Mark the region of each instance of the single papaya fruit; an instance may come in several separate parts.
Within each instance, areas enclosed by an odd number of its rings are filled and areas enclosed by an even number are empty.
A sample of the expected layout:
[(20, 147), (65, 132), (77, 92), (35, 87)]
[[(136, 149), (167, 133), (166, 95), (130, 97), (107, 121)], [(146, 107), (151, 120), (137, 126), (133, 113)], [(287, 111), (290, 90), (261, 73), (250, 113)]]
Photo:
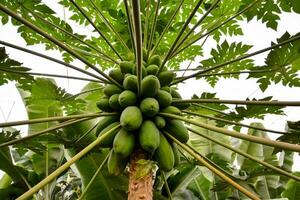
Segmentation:
[(159, 116), (155, 116), (154, 118), (154, 122), (158, 129), (159, 128), (160, 129), (165, 127), (166, 123), (165, 119), (163, 117)]
[(107, 165), (109, 174), (111, 174), (117, 176), (121, 174), (124, 170), (126, 166), (127, 162), (127, 159), (122, 158), (122, 157), (113, 151), (111, 151), (108, 160)]
[(169, 106), (159, 111), (162, 113), (168, 113), (176, 115), (181, 115), (181, 111), (176, 107), (174, 106)]
[(189, 139), (189, 134), (187, 129), (182, 121), (178, 120), (168, 120), (164, 129), (165, 130), (172, 135), (181, 142), (186, 143)]
[(154, 156), (154, 158), (158, 163), (159, 168), (164, 171), (169, 171), (173, 169), (175, 161), (173, 150), (167, 139), (165, 138), (163, 134), (160, 134), (160, 144), (156, 150)]
[(135, 146), (135, 136), (134, 134), (129, 132), (122, 128), (119, 131), (116, 135), (113, 142), (113, 148), (114, 152), (118, 154), (122, 157), (125, 158), (129, 156), (133, 151)]
[(157, 93), (160, 87), (160, 83), (157, 77), (153, 75), (149, 75), (144, 78), (143, 79), (141, 85), (141, 93), (142, 97), (154, 97)]
[(161, 86), (166, 86), (170, 84), (174, 79), (175, 77), (175, 73), (171, 71), (165, 71), (161, 72), (158, 76), (158, 78), (160, 82)]
[(143, 114), (144, 115), (148, 117), (152, 117), (156, 115), (159, 111), (159, 104), (157, 100), (153, 98), (146, 98), (142, 100), (140, 104), (140, 109)]
[(146, 71), (147, 69), (147, 74), (150, 75), (156, 75), (157, 71), (158, 73), (159, 67), (156, 65), (149, 65), (148, 67), (147, 65)]
[(139, 132), (139, 142), (142, 148), (143, 149), (148, 152), (152, 153), (156, 150), (160, 143), (160, 135), (159, 131), (155, 125), (151, 120), (145, 120), (142, 124), (140, 129)]
[(96, 135), (98, 136), (101, 131), (109, 125), (113, 123), (118, 121), (120, 117), (116, 115), (112, 116), (105, 116), (101, 118), (97, 124), (96, 131)]
[(118, 111), (122, 110), (122, 107), (119, 103), (119, 95), (121, 94), (116, 94), (112, 95), (109, 99), (109, 104), (112, 109), (116, 111)]
[(100, 110), (101, 110), (105, 112), (111, 112), (114, 110), (110, 107), (109, 103), (109, 99), (106, 97), (102, 98), (96, 103), (96, 105)]
[(119, 64), (121, 72), (124, 74), (128, 73), (132, 73), (132, 69), (135, 68), (135, 64), (133, 62), (125, 61), (121, 61), (123, 62), (119, 62), (121, 63)]
[(137, 129), (141, 126), (143, 119), (142, 114), (139, 108), (135, 106), (128, 106), (123, 110), (121, 114), (120, 121), (122, 127), (129, 131), (132, 131)]
[(171, 94), (171, 90), (169, 86), (164, 86), (160, 88), (162, 89), (160, 90), (163, 90)]
[(176, 99), (182, 99), (181, 95), (178, 93), (176, 89), (171, 87), (170, 89), (170, 93), (173, 98)]
[(158, 55), (155, 55), (151, 56), (148, 60), (148, 65), (154, 64), (155, 65), (159, 66), (160, 67), (162, 63), (161, 57)]
[[(170, 93), (173, 98), (173, 100), (182, 99), (181, 95), (173, 88), (171, 88)], [(173, 105), (182, 110), (189, 108), (187, 107), (190, 107), (191, 104), (189, 103), (183, 103), (179, 104), (176, 104), (175, 106), (175, 104)]]
[(129, 90), (135, 92), (137, 91), (137, 77), (134, 75), (129, 75), (126, 77), (125, 78), (123, 82), (123, 85), (124, 89)]
[[(100, 147), (112, 147), (114, 138), (117, 133), (118, 133), (119, 129), (115, 129), (115, 130), (102, 140), (99, 144)], [(101, 131), (99, 134), (99, 137), (107, 132), (119, 124), (119, 122), (116, 122), (112, 123)]]
[(172, 97), (171, 94), (163, 90), (159, 90), (157, 93), (156, 98), (161, 108), (167, 107), (167, 106), (171, 105), (172, 101)]
[(124, 76), (121, 71), (120, 68), (114, 68), (116, 69), (111, 69), (109, 72), (109, 76), (115, 80), (119, 83), (122, 84), (124, 79)]
[[(142, 67), (142, 77), (143, 79), (146, 75), (147, 77), (147, 71), (145, 67), (143, 65)], [(136, 68), (135, 66), (132, 70), (132, 74), (135, 75), (136, 75)]]
[(115, 94), (118, 94), (122, 92), (122, 89), (117, 86), (113, 84), (108, 84), (104, 89), (103, 91), (106, 96), (109, 97)]
[(132, 106), (136, 104), (137, 100), (137, 97), (135, 93), (129, 90), (127, 90), (123, 91), (119, 96), (119, 99), (118, 100), (120, 105), (124, 108), (128, 106)]
[(143, 48), (142, 51), (143, 57), (143, 61), (147, 62), (148, 59), (147, 54), (148, 53), (146, 48)]

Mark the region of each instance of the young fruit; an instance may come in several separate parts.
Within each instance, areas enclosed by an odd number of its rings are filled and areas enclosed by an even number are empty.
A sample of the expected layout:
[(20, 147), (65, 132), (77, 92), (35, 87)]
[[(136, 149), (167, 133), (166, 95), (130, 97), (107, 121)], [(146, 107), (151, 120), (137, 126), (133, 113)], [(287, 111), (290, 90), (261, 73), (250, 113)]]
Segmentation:
[(119, 131), (116, 135), (113, 142), (113, 148), (114, 152), (118, 154), (122, 157), (125, 158), (129, 156), (133, 151), (135, 146), (135, 138), (134, 134), (129, 132), (122, 128)]
[(170, 84), (174, 79), (175, 77), (175, 73), (170, 71), (165, 71), (161, 72), (158, 76), (161, 86), (166, 86)]
[(103, 98), (101, 98), (96, 104), (97, 107), (101, 110), (105, 112), (111, 112), (114, 110), (110, 107), (109, 103), (109, 99), (105, 97)]
[(133, 62), (123, 61), (121, 63), (120, 61), (119, 67), (120, 65), (120, 69), (123, 74), (130, 73), (131, 73), (133, 68), (135, 68), (135, 64)]
[(158, 163), (159, 168), (164, 171), (169, 171), (173, 169), (175, 161), (173, 150), (167, 139), (165, 138), (163, 134), (160, 134), (160, 144), (158, 148), (156, 149), (154, 157), (155, 159)]
[(189, 140), (189, 136), (188, 131), (183, 122), (179, 120), (169, 120), (166, 125), (164, 129), (166, 131), (172, 135), (181, 142), (185, 143)]
[(126, 76), (123, 82), (123, 85), (124, 89), (129, 90), (135, 92), (137, 91), (137, 77), (134, 75), (130, 75)]
[(121, 114), (120, 120), (121, 126), (125, 129), (129, 131), (132, 131), (138, 129), (141, 125), (143, 121), (142, 113), (141, 112), (139, 108), (135, 106), (129, 106), (123, 110)]
[(115, 94), (118, 94), (122, 92), (122, 89), (117, 86), (113, 84), (108, 84), (104, 89), (103, 91), (106, 96), (109, 97)]
[(96, 135), (98, 136), (101, 131), (105, 128), (112, 123), (113, 123), (119, 120), (119, 116), (113, 115), (115, 116), (104, 116), (98, 123), (96, 129)]
[(109, 156), (107, 165), (109, 174), (111, 174), (117, 176), (121, 174), (124, 170), (126, 166), (127, 162), (127, 160), (123, 158), (119, 155), (113, 151), (111, 151)]
[(125, 107), (130, 106), (131, 106), (135, 105), (137, 101), (137, 97), (135, 93), (129, 90), (126, 90), (124, 91), (119, 95), (119, 99), (118, 100), (120, 105), (125, 108)]
[(159, 55), (155, 55), (151, 56), (148, 60), (148, 65), (154, 64), (155, 65), (160, 66), (162, 63), (162, 61)]
[(149, 75), (144, 78), (143, 79), (141, 85), (141, 93), (142, 97), (154, 97), (157, 93), (160, 87), (160, 83), (157, 77), (153, 75)]
[(112, 109), (113, 107), (113, 110), (118, 111), (122, 110), (122, 107), (119, 103), (119, 99), (118, 101), (119, 97), (119, 94), (116, 94), (112, 95), (109, 99), (109, 104)]
[(161, 108), (167, 107), (167, 106), (171, 105), (172, 99), (172, 98), (171, 94), (163, 90), (159, 90), (157, 93), (156, 98)]
[(150, 75), (155, 75), (159, 69), (160, 68), (156, 65), (149, 65), (148, 67), (147, 65), (146, 71), (147, 69), (147, 74)]
[(155, 116), (154, 121), (154, 122), (157, 127), (157, 128), (161, 129), (165, 127), (166, 123), (165, 119), (163, 117), (159, 116)]
[[(112, 147), (114, 138), (115, 138), (115, 136), (118, 132), (119, 129), (116, 129), (112, 132), (99, 143), (99, 146), (102, 147)], [(104, 134), (119, 124), (119, 122), (115, 122), (113, 123), (112, 123), (101, 131), (99, 134), (99, 136), (103, 135)]]
[[(171, 91), (170, 87), (166, 86), (162, 87), (161, 86), (161, 90), (163, 90), (171, 94)], [(171, 95), (171, 96), (172, 96), (173, 95)]]
[(175, 99), (182, 99), (181, 95), (177, 92), (175, 88), (170, 88), (170, 93), (174, 100)]
[(117, 69), (111, 69), (109, 72), (109, 76), (115, 80), (119, 83), (122, 84), (123, 82), (124, 76), (119, 68), (115, 68)]
[[(142, 67), (142, 77), (143, 79), (146, 75), (147, 77), (147, 71), (145, 67), (143, 65)], [(135, 66), (132, 70), (132, 74), (135, 75), (136, 75), (136, 68)]]
[(143, 114), (148, 117), (152, 117), (156, 115), (159, 111), (159, 104), (157, 100), (153, 98), (146, 98), (142, 100), (140, 104), (140, 109)]
[(145, 120), (142, 124), (140, 129), (139, 132), (139, 142), (142, 148), (143, 149), (148, 152), (152, 153), (156, 150), (160, 143), (160, 135), (159, 131), (153, 122), (149, 120)]
[(168, 113), (176, 115), (181, 115), (181, 111), (176, 107), (174, 106), (169, 106), (165, 108), (160, 111), (162, 113)]

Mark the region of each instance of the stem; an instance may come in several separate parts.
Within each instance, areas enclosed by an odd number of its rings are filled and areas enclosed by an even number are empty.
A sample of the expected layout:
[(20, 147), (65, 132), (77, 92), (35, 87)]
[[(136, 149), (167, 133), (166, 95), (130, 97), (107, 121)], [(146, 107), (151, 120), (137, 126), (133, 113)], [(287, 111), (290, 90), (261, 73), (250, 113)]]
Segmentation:
[(300, 101), (262, 101), (258, 100), (254, 101), (248, 100), (228, 100), (210, 99), (187, 99), (185, 100), (173, 100), (173, 102), (176, 106), (176, 104), (189, 103), (218, 103), (233, 104), (252, 105), (262, 105), (279, 106), (300, 106)]
[(75, 119), (91, 117), (108, 116), (118, 115), (116, 114), (118, 113), (90, 113), (88, 114), (84, 114), (65, 116), (61, 116), (45, 118), (33, 119), (29, 120), (15, 121), (10, 122), (0, 123), (0, 128), (12, 126), (15, 126), (27, 124), (32, 124), (48, 122), (53, 121), (60, 121), (64, 120)]
[(172, 194), (169, 187), (166, 176), (164, 171), (161, 171), (164, 183), (165, 183), (166, 190), (168, 195), (169, 199), (172, 200)]
[(277, 148), (298, 152), (300, 152), (300, 145), (291, 144), (285, 142), (275, 141), (268, 139), (250, 135), (246, 135), (238, 132), (229, 130), (222, 128), (199, 122), (198, 122), (194, 120), (187, 119), (183, 117), (167, 113), (161, 113), (158, 115), (163, 116), (169, 118), (177, 119), (200, 127), (206, 129), (216, 132), (226, 135), (245, 140), (257, 143), (262, 144), (273, 147), (279, 147)]
[(91, 179), (87, 185), (84, 189), (81, 195), (78, 200), (82, 200), (90, 187), (95, 179), (96, 179), (102, 168), (106, 162), (108, 160), (109, 156), (110, 153), (109, 152), (98, 168)]
[(136, 63), (137, 81), (137, 85), (138, 95), (140, 95), (141, 91), (142, 72), (142, 61), (143, 57), (142, 52), (142, 38), (140, 12), (140, 0), (134, 0), (133, 2), (132, 0), (133, 12), (133, 19), (135, 34), (135, 45)]
[(133, 29), (132, 25), (131, 16), (127, 2), (127, 0), (123, 0), (125, 7), (127, 18), (127, 22), (129, 31), (132, 44), (132, 46), (134, 50), (135, 53), (135, 43), (133, 33)]
[(91, 19), (79, 5), (73, 0), (69, 0), (78, 10), (85, 18), (94, 28), (104, 40), (112, 50), (118, 57), (121, 60), (123, 60), (122, 57), (121, 57), (113, 46), (102, 32), (93, 22)]
[(76, 80), (87, 81), (103, 83), (103, 82), (99, 80), (91, 79), (80, 77), (71, 76), (59, 75), (54, 74), (40, 73), (32, 72), (16, 71), (4, 69), (1, 68), (0, 71), (4, 71), (5, 72), (21, 74), (34, 75), (39, 76), (52, 77), (61, 78), (72, 79)]
[(295, 180), (300, 182), (300, 177), (296, 176), (281, 169), (272, 165), (261, 160), (236, 148), (231, 147), (231, 146), (224, 143), (215, 139), (215, 138), (210, 136), (206, 134), (201, 133), (201, 132), (191, 128), (188, 128), (190, 131), (202, 137), (212, 141), (219, 145), (231, 150), (232, 151), (241, 155), (258, 163), (279, 173)]
[(199, 0), (196, 6), (195, 6), (193, 10), (186, 21), (185, 22), (177, 36), (174, 41), (162, 63), (156, 75), (160, 75), (159, 74), (162, 70), (164, 66), (168, 60), (171, 55), (171, 54), (179, 40), (184, 32), (188, 26), (188, 25), (194, 16), (201, 4), (202, 4), (203, 0)]
[(181, 0), (176, 9), (169, 20), (163, 31), (160, 35), (155, 45), (151, 51), (149, 55), (149, 58), (152, 54), (153, 56), (153, 54), (159, 45), (160, 42), (165, 34), (169, 28), (171, 24), (171, 23), (177, 14), (184, 1), (185, 0)]
[(194, 73), (194, 74), (187, 76), (186, 77), (176, 81), (171, 84), (176, 84), (188, 79), (196, 77), (198, 75), (203, 74), (208, 72), (222, 67), (242, 60), (248, 58), (265, 52), (271, 50), (289, 43), (300, 39), (300, 35), (298, 35), (296, 36), (284, 41), (277, 44), (271, 45), (271, 46), (257, 51), (246, 55), (241, 56), (232, 60), (219, 64), (216, 65), (212, 67), (202, 71)]
[(172, 52), (171, 57), (175, 51), (176, 53), (176, 51), (187, 39), (193, 32), (203, 21), (213, 9), (217, 6), (220, 1), (221, 0), (216, 0), (210, 7), (202, 16), (199, 20), (189, 31), (183, 38), (184, 39), (181, 39)]
[(197, 152), (196, 152), (188, 145), (180, 142), (174, 137), (170, 134), (166, 132), (164, 132), (169, 138), (175, 142), (183, 149), (192, 156), (196, 159), (211, 171), (215, 174), (231, 185), (250, 198), (250, 199), (259, 200), (259, 198), (254, 194), (253, 194), (249, 191), (243, 187), (227, 176), (219, 170), (213, 166), (203, 158), (204, 157)]
[(177, 55), (193, 44), (206, 36), (210, 35), (213, 32), (229, 22), (240, 15), (247, 11), (255, 5), (259, 0), (255, 0), (254, 2), (250, 4), (246, 7), (237, 13), (220, 24), (216, 26), (204, 34), (202, 36), (202, 32), (199, 33), (201, 33), (199, 37), (196, 38), (190, 42), (178, 51), (174, 52), (172, 56), (174, 56), (173, 57)]
[[(149, 23), (149, 19), (148, 21), (150, 13), (151, 0), (147, 0), (147, 7), (145, 19), (144, 28), (144, 36), (143, 41), (144, 41), (143, 46), (146, 50), (147, 49), (148, 33)], [(147, 55), (142, 55), (145, 56)]]
[(154, 19), (152, 25), (151, 31), (150, 33), (150, 37), (148, 43), (148, 47), (147, 56), (149, 56), (149, 51), (150, 51), (152, 47), (152, 43), (153, 39), (156, 29), (157, 19), (158, 15), (159, 7), (161, 0), (158, 0), (157, 4), (156, 5)]
[(81, 92), (67, 97), (60, 100), (62, 101), (62, 102), (76, 97), (81, 95), (84, 94), (91, 92), (98, 91), (98, 90), (102, 90), (104, 88), (102, 87), (99, 87), (95, 88)]
[(44, 58), (57, 63), (63, 65), (67, 67), (83, 73), (90, 76), (105, 82), (107, 82), (107, 80), (103, 79), (103, 78), (96, 75), (92, 73), (85, 70), (79, 68), (75, 66), (68, 63), (66, 63), (57, 59), (51, 57), (44, 54), (39, 53), (22, 47), (16, 45), (3, 41), (0, 40), (0, 44), (11, 47), (12, 48), (28, 53)]
[(114, 131), (118, 128), (120, 127), (120, 125), (116, 125), (115, 127), (106, 132), (100, 136), (94, 141), (82, 150), (68, 161), (64, 164), (58, 168), (47, 177), (33, 187), (29, 190), (19, 197), (18, 196), (17, 200), (25, 200), (29, 198), (35, 193), (37, 192), (46, 185), (50, 182), (57, 177), (66, 170), (73, 164), (89, 152), (95, 147), (103, 140), (107, 137)]
[(204, 115), (198, 113), (187, 111), (181, 111), (183, 112), (191, 115), (198, 116), (203, 118), (207, 118), (207, 119), (219, 121), (227, 123), (232, 124), (239, 126), (241, 126), (253, 129), (258, 130), (270, 132), (278, 134), (290, 134), (287, 132), (285, 132), (273, 130), (257, 127), (245, 124), (232, 121), (227, 120), (220, 118)]
[(93, 1), (94, 0), (90, 0), (90, 1), (92, 4), (94, 8), (97, 12), (97, 14), (102, 20), (105, 24), (110, 30), (112, 32), (115, 34), (119, 41), (127, 50), (128, 51), (130, 52), (130, 50), (128, 46), (126, 44), (122, 38), (110, 22), (106, 18), (99, 8), (96, 5)]

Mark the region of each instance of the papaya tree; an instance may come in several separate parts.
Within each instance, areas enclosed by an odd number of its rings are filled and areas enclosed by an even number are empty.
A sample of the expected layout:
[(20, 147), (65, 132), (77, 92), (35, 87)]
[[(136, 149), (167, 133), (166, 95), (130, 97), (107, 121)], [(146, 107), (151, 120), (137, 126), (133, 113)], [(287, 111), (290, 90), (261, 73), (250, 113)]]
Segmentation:
[[(245, 80), (259, 87), (263, 96), (269, 87), (296, 88), (300, 86), (299, 70), (300, 60), (300, 34), (286, 32), (266, 47), (259, 49), (241, 40), (245, 27), (254, 19), (267, 30), (276, 30), (284, 13), (300, 14), (300, 3), (296, 0), (143, 0), (85, 0), (60, 0), (56, 1), (26, 0), (0, 0), (1, 36), (7, 26), (17, 28), (17, 34), (9, 36), (19, 38), (26, 43), (25, 47), (0, 39), (0, 85), (14, 82), (27, 112), (28, 120), (0, 122), (0, 169), (3, 173), (0, 182), (0, 199), (122, 199), (137, 200), (160, 199), (299, 199), (300, 175), (292, 170), (295, 155), (300, 152), (300, 123), (287, 121), (285, 130), (276, 130), (261, 123), (268, 115), (285, 115), (284, 107), (296, 108), (300, 106), (300, 99), (278, 100), (266, 95), (259, 99), (232, 100), (229, 91), (226, 98), (220, 98), (213, 88), (223, 80)], [(22, 58), (9, 53), (11, 48), (49, 61), (47, 66), (39, 66), (44, 72), (33, 71), (31, 66), (24, 66)], [(78, 93), (71, 95), (63, 85), (56, 84), (58, 79), (66, 79), (73, 82), (79, 81), (83, 89)], [(184, 84), (201, 89), (203, 82), (211, 87), (207, 90), (183, 99), (182, 88)], [(77, 72), (77, 76), (49, 73), (53, 67), (62, 67)], [(264, 64), (258, 64), (254, 58), (264, 54)], [(39, 45), (40, 51), (32, 50), (31, 45)], [(27, 125), (28, 130), (21, 132), (20, 125)], [(53, 51), (60, 56), (50, 56)]]

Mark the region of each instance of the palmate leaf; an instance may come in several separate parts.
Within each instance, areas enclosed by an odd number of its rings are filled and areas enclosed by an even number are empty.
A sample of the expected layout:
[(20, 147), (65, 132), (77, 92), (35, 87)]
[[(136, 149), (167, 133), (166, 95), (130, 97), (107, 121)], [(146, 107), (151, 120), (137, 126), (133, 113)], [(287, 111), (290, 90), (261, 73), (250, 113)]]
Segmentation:
[[(225, 40), (221, 45), (218, 45), (216, 49), (212, 49), (210, 53), (212, 57), (202, 61), (201, 62), (201, 67), (199, 68), (206, 69), (207, 69), (211, 67), (239, 57), (247, 53), (248, 51), (252, 46), (250, 45), (243, 44), (240, 42), (238, 43), (234, 42), (230, 44)], [(244, 59), (243, 61), (237, 62), (231, 64), (215, 70), (211, 71), (213, 73), (219, 73), (226, 72), (239, 71), (247, 69), (251, 69), (254, 65), (252, 59)], [(218, 81), (221, 76), (207, 76), (205, 78), (210, 85), (214, 87), (215, 85)], [(239, 78), (239, 74), (234, 74), (230, 75), (224, 75), (221, 77), (228, 78)]]
[[(286, 186), (286, 190), (280, 195), (283, 197), (285, 197), (289, 199), (290, 200), (295, 200), (299, 198), (300, 194), (300, 183), (296, 181), (291, 179), (292, 180), (289, 180)], [(296, 172), (295, 175), (299, 176), (300, 174), (299, 172)]]
[[(12, 73), (14, 72), (12, 71), (17, 71), (26, 72), (31, 70), (29, 68), (21, 67), (22, 63), (19, 62), (15, 60), (9, 58), (8, 54), (6, 52), (5, 47), (0, 47), (0, 86), (9, 82), (10, 81), (14, 81), (18, 83), (22, 89), (27, 90), (29, 90), (33, 81), (34, 81), (32, 76), (25, 74)], [(9, 70), (7, 71), (1, 71), (3, 70)]]
[(288, 12), (293, 12), (291, 11), (298, 13), (300, 13), (300, 6), (298, 1), (296, 0), (278, 0), (280, 6), (283, 11)]
[[(261, 90), (264, 91), (273, 83), (277, 84), (281, 82), (284, 86), (295, 87), (300, 87), (300, 79), (297, 74), (300, 69), (300, 40), (295, 41), (290, 43), (279, 48), (274, 49), (270, 52), (265, 61), (266, 65), (258, 68), (265, 70), (274, 70), (274, 72), (263, 73), (255, 74), (250, 74), (248, 78), (258, 78), (257, 82), (258, 82)], [(277, 43), (284, 41), (293, 37), (297, 35), (292, 36), (287, 32), (282, 35), (278, 40), (277, 38)]]

